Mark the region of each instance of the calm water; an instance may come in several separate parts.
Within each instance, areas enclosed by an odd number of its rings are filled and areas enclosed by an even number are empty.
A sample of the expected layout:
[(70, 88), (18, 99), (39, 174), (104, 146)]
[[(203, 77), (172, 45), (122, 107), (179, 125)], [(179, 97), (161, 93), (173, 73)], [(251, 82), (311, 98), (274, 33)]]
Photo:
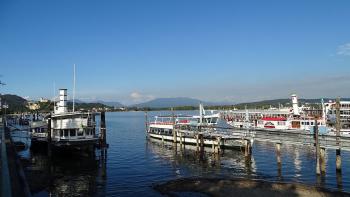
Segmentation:
[[(225, 151), (222, 157), (212, 156), (209, 148), (203, 159), (199, 158), (191, 147), (187, 146), (185, 150), (173, 147), (171, 143), (164, 144), (156, 140), (147, 140), (145, 136), (145, 116), (143, 112), (126, 112), (121, 113), (106, 113), (107, 132), (109, 147), (106, 163), (99, 160), (99, 151), (96, 152), (96, 157), (89, 157), (84, 155), (56, 156), (50, 161), (44, 152), (33, 152), (28, 150), (21, 152), (27, 176), (35, 196), (47, 196), (51, 194), (58, 196), (66, 195), (81, 196), (89, 195), (94, 196), (161, 196), (152, 189), (152, 185), (179, 178), (192, 177), (220, 177), (229, 178), (244, 177), (254, 179), (262, 179), (272, 181), (297, 182), (350, 192), (350, 153), (343, 151), (342, 156), (343, 171), (341, 175), (335, 173), (335, 150), (327, 150), (326, 157), (327, 164), (326, 169), (326, 175), (322, 177), (316, 177), (315, 172), (314, 150), (312, 148), (289, 145), (282, 145), (282, 165), (279, 171), (275, 156), (274, 144), (268, 143), (254, 143), (251, 163), (245, 163), (244, 153), (238, 150)], [(153, 112), (148, 115), (166, 114), (164, 112)]]

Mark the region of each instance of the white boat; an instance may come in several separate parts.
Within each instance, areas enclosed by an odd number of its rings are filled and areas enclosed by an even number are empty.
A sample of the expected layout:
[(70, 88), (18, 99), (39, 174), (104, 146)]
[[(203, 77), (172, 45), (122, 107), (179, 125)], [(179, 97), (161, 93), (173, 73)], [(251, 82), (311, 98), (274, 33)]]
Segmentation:
[(308, 133), (312, 133), (315, 125), (315, 119), (317, 119), (317, 123), (319, 128), (322, 134), (326, 134), (330, 130), (326, 126), (326, 119), (322, 109), (321, 111), (322, 117), (313, 116), (307, 113), (307, 108), (303, 106), (301, 107), (298, 106), (298, 101), (297, 97), (294, 93), (292, 96), (292, 108), (272, 108), (268, 110), (241, 110), (231, 111), (224, 116), (228, 124), (236, 128), (260, 129), (275, 130), (302, 130)]
[(215, 132), (215, 128), (213, 126), (217, 125), (218, 121), (220, 117), (220, 113), (206, 114), (204, 108), (200, 103), (200, 115), (190, 116), (155, 116), (153, 121), (147, 123), (147, 134), (149, 137), (166, 141), (174, 141), (175, 136), (173, 132), (177, 132), (176, 135), (176, 141), (180, 143), (180, 139), (184, 144), (191, 144), (195, 145), (199, 142), (196, 136), (199, 133), (203, 135), (203, 142), (204, 146), (220, 145), (222, 147), (226, 147), (230, 148), (241, 147), (244, 142), (239, 138), (234, 139), (228, 135), (219, 134)]
[(35, 121), (30, 122), (31, 138), (32, 143), (47, 143), (48, 132), (47, 128), (48, 124), (47, 118), (46, 120), (44, 119), (45, 120)]
[(51, 140), (51, 144), (57, 147), (67, 147), (65, 148), (75, 147), (80, 148), (88, 146), (93, 146), (98, 140), (95, 131), (95, 127), (94, 114), (87, 112), (79, 112), (75, 111), (69, 112), (67, 109), (67, 89), (60, 89), (59, 92), (60, 93), (59, 97), (60, 99), (57, 106), (55, 106), (54, 112), (51, 116), (50, 122), (51, 130), (50, 128)]

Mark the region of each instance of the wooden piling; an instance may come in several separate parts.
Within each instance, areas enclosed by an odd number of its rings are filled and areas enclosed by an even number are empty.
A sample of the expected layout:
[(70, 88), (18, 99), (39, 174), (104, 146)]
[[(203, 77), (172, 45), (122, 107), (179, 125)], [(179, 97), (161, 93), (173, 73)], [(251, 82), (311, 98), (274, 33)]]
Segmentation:
[(52, 154), (51, 145), (52, 141), (51, 132), (51, 113), (48, 117), (48, 121), (47, 132), (47, 141), (48, 151), (48, 155), (50, 158)]
[(337, 149), (336, 150), (336, 170), (337, 172), (341, 172), (341, 149), (339, 148)]
[(199, 151), (199, 134), (198, 134), (194, 137), (196, 137), (196, 150)]
[(320, 151), (319, 138), (318, 129), (317, 120), (315, 117), (315, 121), (314, 132), (315, 137), (316, 153), (316, 174), (319, 175), (321, 174), (320, 165)]
[(280, 151), (281, 147), (281, 143), (276, 143), (275, 147), (276, 146), (275, 148), (276, 150), (277, 163), (280, 164), (281, 164), (281, 149)]
[(93, 135), (97, 134), (95, 132), (96, 123), (95, 125), (96, 121), (96, 114), (94, 113), (91, 114), (92, 116), (93, 130)]
[(221, 137), (219, 137), (221, 136), (217, 137), (217, 153), (219, 154), (221, 151)]
[(250, 140), (246, 139), (245, 141), (244, 139), (245, 151), (245, 157), (246, 157), (250, 156), (251, 152), (251, 145)]
[(182, 149), (182, 133), (180, 131), (179, 135), (180, 139), (180, 146)]
[(321, 174), (325, 174), (326, 170), (326, 165), (325, 154), (326, 150), (325, 147), (321, 147), (320, 150), (320, 163), (321, 169), (320, 167), (321, 171)]
[(101, 120), (100, 124), (101, 136), (101, 144), (104, 148), (105, 147), (107, 143), (106, 142), (106, 130), (105, 115), (105, 111), (102, 111), (101, 114), (101, 118), (100, 116)]
[(215, 153), (215, 141), (213, 137), (211, 137), (212, 143), (212, 153)]
[(174, 127), (173, 132), (173, 141), (176, 145), (177, 141), (177, 131)]
[(336, 102), (336, 143), (338, 147), (338, 149), (336, 149), (336, 171), (339, 172), (341, 171), (341, 151), (340, 134), (341, 125), (340, 114), (340, 97), (337, 97)]
[(203, 153), (204, 151), (204, 138), (203, 134), (199, 134), (200, 149), (200, 152)]

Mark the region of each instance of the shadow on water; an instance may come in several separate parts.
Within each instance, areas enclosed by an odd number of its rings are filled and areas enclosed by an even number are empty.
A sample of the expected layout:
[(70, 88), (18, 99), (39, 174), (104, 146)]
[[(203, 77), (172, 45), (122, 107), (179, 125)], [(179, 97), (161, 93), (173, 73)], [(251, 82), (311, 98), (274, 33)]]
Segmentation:
[(28, 158), (21, 158), (25, 168), (25, 173), (33, 196), (91, 196), (97, 193), (101, 195), (105, 193), (106, 163), (105, 160), (101, 159), (99, 155), (91, 154), (93, 155), (82, 154), (75, 152), (55, 152), (50, 158), (48, 155), (46, 149), (42, 148), (41, 149), (35, 148), (37, 149), (30, 149)]

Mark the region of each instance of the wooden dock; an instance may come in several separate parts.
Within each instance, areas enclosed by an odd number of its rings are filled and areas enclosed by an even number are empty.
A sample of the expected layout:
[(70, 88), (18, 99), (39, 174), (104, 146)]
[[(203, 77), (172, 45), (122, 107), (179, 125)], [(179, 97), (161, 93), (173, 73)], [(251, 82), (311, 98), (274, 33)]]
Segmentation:
[(275, 144), (276, 158), (277, 163), (281, 166), (282, 163), (281, 158), (282, 154), (281, 150), (281, 146), (290, 144), (293, 145), (315, 147), (316, 152), (315, 157), (316, 161), (316, 170), (317, 174), (325, 173), (325, 155), (326, 149), (331, 149), (336, 150), (336, 171), (341, 172), (341, 151), (350, 151), (350, 137), (344, 136), (334, 136), (322, 134), (322, 135), (318, 133), (318, 127), (314, 128), (315, 132), (314, 134), (303, 130), (287, 130), (265, 129), (240, 129), (229, 127), (203, 127), (205, 126), (197, 128), (176, 128), (173, 133), (173, 136), (167, 136), (167, 139), (161, 136), (158, 138), (163, 141), (173, 141), (174, 144), (179, 143), (181, 148), (187, 144), (195, 146), (197, 150), (203, 150), (203, 146), (212, 146), (212, 154), (221, 154), (223, 149), (235, 147), (244, 150), (244, 154), (249, 161), (249, 159), (252, 153), (252, 146), (254, 142), (269, 142)]

